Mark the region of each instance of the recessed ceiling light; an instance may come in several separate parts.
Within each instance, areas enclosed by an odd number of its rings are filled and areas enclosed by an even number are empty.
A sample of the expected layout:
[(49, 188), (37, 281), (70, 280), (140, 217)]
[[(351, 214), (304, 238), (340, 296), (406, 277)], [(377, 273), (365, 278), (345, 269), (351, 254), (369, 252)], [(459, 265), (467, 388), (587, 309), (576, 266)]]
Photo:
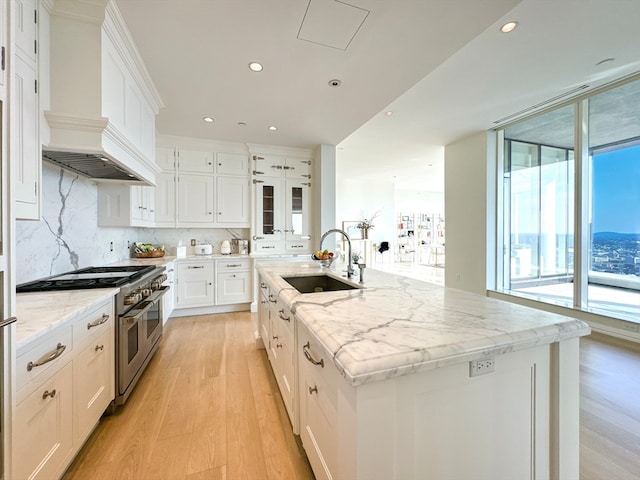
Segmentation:
[(251, 70), (255, 72), (259, 72), (263, 70), (263, 65), (257, 62), (250, 62), (248, 65), (250, 69)]
[(517, 27), (518, 23), (519, 22), (513, 21), (511, 21), (501, 26), (500, 31), (503, 33), (509, 33), (513, 31)]
[(214, 119), (211, 117), (205, 116), (207, 117), (203, 117), (203, 121), (208, 122), (206, 123), (210, 123), (214, 122)]
[(268, 129), (271, 131), (276, 131), (277, 129), (277, 127), (273, 125), (269, 125), (271, 126), (268, 126)]
[(342, 83), (341, 80), (337, 79), (333, 79), (328, 82), (329, 86), (334, 87), (339, 87), (341, 84)]
[(393, 111), (388, 111), (384, 113), (388, 116), (392, 116), (393, 115)]

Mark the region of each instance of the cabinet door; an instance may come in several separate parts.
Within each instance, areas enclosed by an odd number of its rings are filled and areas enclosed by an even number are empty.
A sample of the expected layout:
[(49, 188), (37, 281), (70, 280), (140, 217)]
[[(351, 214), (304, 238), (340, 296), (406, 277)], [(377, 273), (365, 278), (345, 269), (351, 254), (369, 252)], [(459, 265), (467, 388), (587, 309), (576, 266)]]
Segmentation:
[(170, 316), (174, 309), (175, 305), (175, 263), (171, 263), (166, 265), (166, 271), (167, 279), (164, 285), (169, 285), (169, 290), (163, 297), (163, 326), (167, 322)]
[(286, 178), (294, 178), (310, 180), (311, 178), (311, 161), (307, 159), (301, 158), (292, 158), (290, 157), (286, 159), (286, 163), (283, 167), (285, 174)]
[(249, 226), (249, 218), (250, 214), (249, 201), (249, 182), (248, 178), (238, 177), (217, 177), (216, 194), (217, 200), (216, 204), (217, 208), (217, 223), (231, 224), (236, 227), (243, 226)]
[(12, 193), (16, 203), (16, 217), (23, 219), (39, 219), (39, 185), (41, 162), (38, 128), (39, 108), (37, 96), (35, 92), (36, 70), (19, 56), (15, 56), (13, 69), (12, 108), (11, 116), (13, 135), (10, 147), (15, 169), (14, 179), (12, 183)]
[(157, 186), (154, 203), (155, 205), (155, 223), (159, 226), (175, 226), (176, 218), (176, 176), (172, 173), (162, 173), (156, 177)]
[(46, 381), (16, 406), (14, 417), (14, 434), (13, 463), (14, 475), (10, 478), (21, 479), (46, 479), (59, 478), (72, 454), (72, 363), (68, 362), (61, 370)]
[(115, 360), (113, 346), (113, 333), (112, 329), (106, 329), (102, 334), (84, 348), (73, 361), (74, 401), (74, 437), (76, 445), (80, 445), (90, 433), (110, 403), (115, 398), (114, 383), (114, 364)]
[(256, 216), (255, 221), (256, 224), (254, 240), (258, 241), (263, 240), (268, 242), (279, 241), (284, 238), (283, 213), (283, 206), (284, 198), (282, 188), (282, 181), (278, 178), (273, 178), (263, 177), (254, 179), (255, 185)]
[(311, 237), (311, 217), (310, 213), (311, 189), (311, 183), (304, 180), (294, 180), (286, 180), (285, 205), (285, 215), (284, 230), (286, 234), (286, 239), (292, 241), (298, 241), (309, 240)]
[(216, 305), (247, 303), (251, 301), (251, 276), (250, 272), (246, 271), (245, 272), (219, 273), (216, 279)]
[(280, 353), (280, 369), (278, 381), (282, 397), (295, 433), (297, 432), (296, 416), (294, 415), (295, 384), (295, 359), (293, 325), (293, 316), (287, 307), (279, 306), (277, 316), (279, 322), (278, 333), (280, 342), (282, 346)]
[(248, 155), (243, 154), (216, 153), (216, 173), (219, 175), (228, 175), (243, 176), (247, 177), (249, 175), (248, 160)]
[(175, 169), (175, 148), (160, 147), (156, 147), (156, 163), (163, 171), (168, 172), (173, 172)]
[(214, 265), (213, 260), (209, 261), (189, 262), (179, 262), (176, 269), (177, 275), (176, 282), (177, 288), (175, 309), (179, 308), (203, 306), (213, 306), (215, 298), (214, 283)]
[(214, 151), (205, 151), (185, 149), (182, 148), (177, 150), (178, 162), (178, 168), (180, 172), (214, 173)]
[(214, 180), (213, 176), (200, 175), (196, 174), (181, 174), (178, 177), (178, 213), (177, 218), (178, 222), (186, 223), (213, 224), (214, 220), (213, 209), (214, 211)]
[(287, 158), (275, 155), (253, 155), (252, 157), (254, 169), (252, 173), (258, 177), (263, 176), (270, 176), (281, 177), (283, 173), (283, 169)]
[(259, 285), (258, 303), (259, 327), (259, 333), (262, 338), (263, 344), (267, 352), (270, 347), (269, 343), (270, 341), (270, 335), (269, 331), (270, 327), (269, 322), (269, 305), (268, 296), (269, 288), (265, 282), (260, 278)]

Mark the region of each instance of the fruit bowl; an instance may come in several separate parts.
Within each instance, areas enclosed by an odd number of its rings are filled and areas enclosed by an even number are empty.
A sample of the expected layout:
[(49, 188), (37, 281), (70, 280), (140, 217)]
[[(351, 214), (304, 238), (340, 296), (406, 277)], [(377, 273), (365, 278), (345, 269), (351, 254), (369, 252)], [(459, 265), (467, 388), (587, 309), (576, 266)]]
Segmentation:
[(336, 257), (332, 256), (328, 258), (318, 258), (315, 253), (310, 256), (313, 260), (313, 261), (319, 264), (323, 267), (327, 268), (331, 266), (334, 261)]

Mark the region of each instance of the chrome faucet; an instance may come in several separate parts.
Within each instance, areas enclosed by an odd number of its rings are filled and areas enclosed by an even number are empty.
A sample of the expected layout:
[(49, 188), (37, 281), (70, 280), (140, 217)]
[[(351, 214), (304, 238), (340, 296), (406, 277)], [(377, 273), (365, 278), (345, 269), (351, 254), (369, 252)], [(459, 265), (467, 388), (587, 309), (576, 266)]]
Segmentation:
[(346, 239), (348, 243), (348, 261), (347, 274), (347, 278), (351, 279), (355, 272), (353, 268), (352, 259), (352, 247), (350, 238), (346, 232), (340, 229), (330, 229), (321, 236), (319, 249), (322, 250), (322, 246), (325, 239), (330, 233), (339, 233), (343, 235)]

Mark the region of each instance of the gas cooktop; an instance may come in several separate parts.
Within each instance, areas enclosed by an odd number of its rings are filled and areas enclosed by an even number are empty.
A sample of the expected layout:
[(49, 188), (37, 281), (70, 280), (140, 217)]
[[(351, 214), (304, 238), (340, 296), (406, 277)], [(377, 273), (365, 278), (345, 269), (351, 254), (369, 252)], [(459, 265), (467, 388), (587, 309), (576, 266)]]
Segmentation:
[(145, 265), (130, 266), (89, 267), (18, 285), (16, 288), (17, 293), (79, 289), (102, 288), (118, 287), (133, 281), (156, 269), (154, 265), (144, 266)]

